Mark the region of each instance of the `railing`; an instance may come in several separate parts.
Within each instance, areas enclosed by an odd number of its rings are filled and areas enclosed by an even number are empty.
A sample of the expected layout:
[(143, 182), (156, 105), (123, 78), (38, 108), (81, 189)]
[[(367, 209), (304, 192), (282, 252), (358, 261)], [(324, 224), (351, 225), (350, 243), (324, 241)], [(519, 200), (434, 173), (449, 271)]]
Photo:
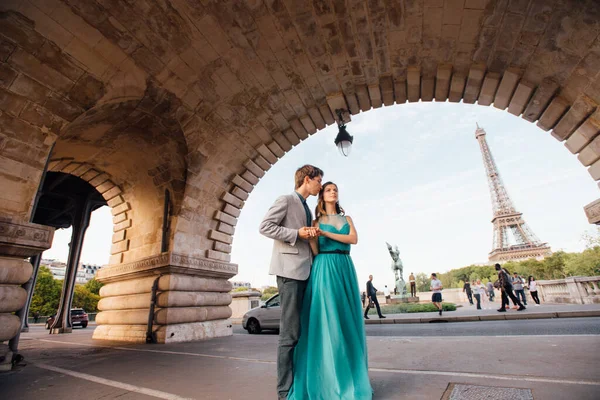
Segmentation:
[(600, 276), (592, 277), (571, 277), (563, 279), (553, 280), (547, 280), (537, 281), (539, 296), (544, 302), (557, 303), (586, 304), (591, 304), (600, 303)]

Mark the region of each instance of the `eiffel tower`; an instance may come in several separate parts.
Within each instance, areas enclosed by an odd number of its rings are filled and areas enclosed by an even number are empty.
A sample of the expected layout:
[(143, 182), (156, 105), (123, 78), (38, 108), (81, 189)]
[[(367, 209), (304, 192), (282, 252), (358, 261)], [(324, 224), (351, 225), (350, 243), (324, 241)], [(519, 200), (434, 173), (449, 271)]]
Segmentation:
[(486, 169), (494, 214), (492, 221), (494, 227), (493, 236), (493, 247), (488, 258), (490, 262), (519, 261), (530, 258), (542, 259), (552, 254), (550, 247), (545, 243), (541, 243), (522, 218), (522, 214), (516, 210), (501, 179), (498, 169), (495, 163), (485, 137), (486, 131), (477, 124), (475, 136), (479, 143), (483, 158), (484, 165)]

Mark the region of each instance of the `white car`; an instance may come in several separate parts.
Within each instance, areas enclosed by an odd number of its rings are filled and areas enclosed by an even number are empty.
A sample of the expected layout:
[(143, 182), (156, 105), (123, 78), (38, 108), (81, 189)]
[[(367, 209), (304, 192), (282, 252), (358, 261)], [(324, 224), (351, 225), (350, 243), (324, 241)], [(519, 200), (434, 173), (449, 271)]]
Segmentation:
[(279, 329), (279, 325), (281, 316), (281, 311), (279, 299), (279, 295), (277, 294), (267, 300), (264, 305), (250, 310), (243, 316), (242, 323), (243, 328), (247, 330), (249, 334), (258, 334), (264, 329)]

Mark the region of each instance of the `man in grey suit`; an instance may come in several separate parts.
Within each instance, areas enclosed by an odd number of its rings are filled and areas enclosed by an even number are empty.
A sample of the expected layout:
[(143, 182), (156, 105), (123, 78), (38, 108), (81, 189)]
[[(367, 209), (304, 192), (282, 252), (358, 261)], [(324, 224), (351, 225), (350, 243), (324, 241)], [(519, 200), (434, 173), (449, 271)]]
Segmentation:
[(269, 274), (277, 276), (277, 284), (279, 293), (281, 312), (280, 329), (277, 361), (278, 379), (277, 388), (279, 399), (286, 399), (293, 381), (293, 352), (300, 335), (300, 315), (306, 284), (310, 274), (312, 261), (312, 255), (309, 243), (309, 239), (316, 237), (320, 234), (319, 228), (312, 227), (312, 215), (306, 203), (306, 199), (310, 196), (318, 195), (322, 184), (323, 171), (311, 165), (305, 165), (297, 170), (295, 174), (295, 191), (291, 194), (280, 196), (268, 211), (261, 224), (259, 230), (261, 234), (274, 240)]

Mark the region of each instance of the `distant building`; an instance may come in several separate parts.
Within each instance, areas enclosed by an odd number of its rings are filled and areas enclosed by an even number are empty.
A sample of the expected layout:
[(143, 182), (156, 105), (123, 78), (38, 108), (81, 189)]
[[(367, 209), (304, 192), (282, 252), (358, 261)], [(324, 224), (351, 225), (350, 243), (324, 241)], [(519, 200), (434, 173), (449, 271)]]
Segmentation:
[(244, 287), (249, 289), (253, 286), (251, 286), (251, 283), (247, 282), (242, 282), (232, 281), (233, 287), (233, 289), (240, 288), (240, 287)]
[[(76, 278), (76, 284), (84, 284), (94, 278), (97, 271), (104, 266), (92, 264), (84, 264), (80, 263), (77, 273)], [(42, 259), (41, 264), (49, 268), (52, 274), (54, 279), (61, 280), (65, 280), (66, 268), (66, 263), (61, 261), (50, 259), (51, 260)]]

